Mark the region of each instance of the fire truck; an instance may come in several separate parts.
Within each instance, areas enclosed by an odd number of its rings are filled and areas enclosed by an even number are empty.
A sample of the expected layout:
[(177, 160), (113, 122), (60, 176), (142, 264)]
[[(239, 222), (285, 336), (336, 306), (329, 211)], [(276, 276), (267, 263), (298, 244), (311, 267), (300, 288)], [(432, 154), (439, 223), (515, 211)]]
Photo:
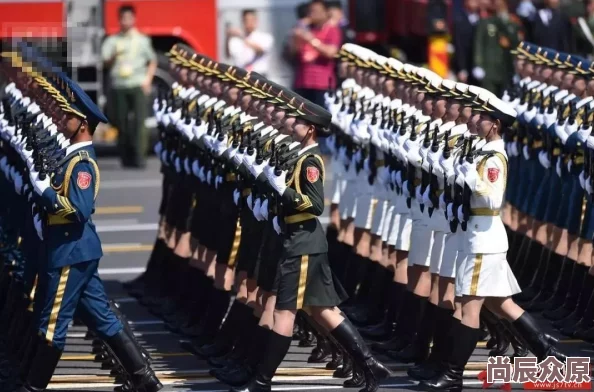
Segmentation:
[[(0, 0), (0, 41), (14, 38), (31, 40), (42, 46), (51, 58), (64, 67), (73, 79), (78, 82), (109, 116), (110, 106), (107, 101), (109, 85), (106, 81), (106, 71), (101, 60), (101, 44), (106, 36), (119, 32), (118, 9), (124, 4), (134, 6), (136, 12), (137, 28), (152, 39), (152, 43), (158, 57), (158, 67), (154, 80), (154, 94), (160, 84), (169, 84), (173, 81), (167, 71), (167, 58), (164, 54), (176, 43), (181, 42), (210, 57), (225, 61), (225, 29), (230, 25), (240, 27), (242, 9), (253, 9), (258, 12), (261, 30), (272, 33), (276, 39), (269, 77), (290, 85), (292, 76), (291, 68), (281, 59), (281, 49), (285, 38), (296, 21), (295, 9), (303, 0), (86, 0)], [(114, 146), (118, 132), (110, 126), (96, 131), (97, 145)], [(146, 124), (149, 129), (155, 128), (154, 118), (148, 118)]]

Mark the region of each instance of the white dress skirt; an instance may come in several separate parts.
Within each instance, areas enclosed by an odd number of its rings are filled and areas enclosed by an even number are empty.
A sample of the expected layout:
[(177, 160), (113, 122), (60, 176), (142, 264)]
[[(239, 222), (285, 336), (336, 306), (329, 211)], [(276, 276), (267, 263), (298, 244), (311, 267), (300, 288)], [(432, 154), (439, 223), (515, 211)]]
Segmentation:
[(439, 276), (446, 278), (456, 278), (456, 261), (458, 253), (458, 245), (460, 241), (460, 232), (456, 231), (455, 233), (447, 233), (445, 239), (444, 250), (441, 264), (439, 270)]
[(522, 292), (513, 273), (507, 261), (506, 256), (507, 252), (502, 253), (488, 254), (466, 254), (457, 270), (456, 277), (456, 296), (500, 297), (507, 297)]

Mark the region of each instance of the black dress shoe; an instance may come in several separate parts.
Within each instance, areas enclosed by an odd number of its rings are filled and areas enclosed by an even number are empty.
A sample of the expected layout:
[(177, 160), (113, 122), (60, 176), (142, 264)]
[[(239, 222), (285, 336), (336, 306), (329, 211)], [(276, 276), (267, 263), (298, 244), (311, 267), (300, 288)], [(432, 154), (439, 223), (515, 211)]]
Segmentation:
[(315, 336), (312, 332), (306, 330), (301, 340), (299, 341), (298, 346), (301, 347), (313, 347), (316, 343), (317, 342)]

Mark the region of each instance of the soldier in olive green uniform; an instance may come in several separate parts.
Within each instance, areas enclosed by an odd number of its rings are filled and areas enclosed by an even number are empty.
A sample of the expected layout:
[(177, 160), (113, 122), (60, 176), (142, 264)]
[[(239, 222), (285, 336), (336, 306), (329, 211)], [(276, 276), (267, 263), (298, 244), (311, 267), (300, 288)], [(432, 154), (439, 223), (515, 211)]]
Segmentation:
[(496, 14), (481, 21), (477, 27), (474, 46), (474, 65), (473, 74), (476, 79), (480, 81), (482, 87), (494, 93), (498, 96), (501, 96), (507, 84), (511, 79), (514, 73), (513, 64), (513, 59), (509, 49), (516, 47), (519, 41), (520, 31), (520, 25), (507, 11), (507, 7), (504, 1), (499, 0), (494, 3), (497, 10)]

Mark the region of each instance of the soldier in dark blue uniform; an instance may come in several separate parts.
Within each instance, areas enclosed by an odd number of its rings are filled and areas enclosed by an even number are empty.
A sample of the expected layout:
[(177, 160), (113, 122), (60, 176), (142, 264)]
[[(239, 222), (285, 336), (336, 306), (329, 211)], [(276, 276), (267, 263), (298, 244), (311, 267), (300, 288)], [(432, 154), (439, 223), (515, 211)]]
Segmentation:
[(68, 326), (75, 314), (108, 345), (130, 377), (134, 387), (150, 391), (158, 391), (162, 386), (142, 356), (140, 348), (130, 335), (125, 332), (122, 324), (110, 308), (105, 290), (98, 273), (98, 263), (102, 255), (101, 244), (91, 217), (95, 209), (95, 201), (100, 185), (100, 173), (92, 143), (93, 132), (98, 123), (108, 121), (81, 88), (63, 75), (54, 76), (53, 86), (47, 86), (58, 101), (65, 117), (65, 126), (59, 130), (70, 143), (53, 176), (43, 176), (31, 166), (29, 171), (31, 183), (34, 187), (38, 204), (44, 207), (46, 227), (43, 234), (46, 247), (46, 258), (39, 263), (38, 285), (39, 291), (35, 305), (38, 316), (38, 330), (40, 337), (29, 373), (19, 392), (44, 390), (47, 386), (64, 349)]

